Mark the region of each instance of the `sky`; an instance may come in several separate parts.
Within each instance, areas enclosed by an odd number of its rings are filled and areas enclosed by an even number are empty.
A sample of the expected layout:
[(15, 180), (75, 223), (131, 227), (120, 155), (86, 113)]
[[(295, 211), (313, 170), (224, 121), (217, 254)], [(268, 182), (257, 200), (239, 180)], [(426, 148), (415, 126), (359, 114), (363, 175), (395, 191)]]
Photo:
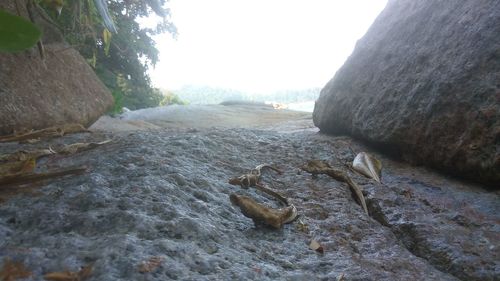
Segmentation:
[(177, 40), (167, 33), (154, 37), (160, 52), (160, 60), (150, 74), (155, 87), (174, 90), (186, 85), (195, 85), (228, 88), (258, 93), (269, 91), (322, 87), (329, 81), (351, 53), (357, 40), (362, 37), (376, 17), (386, 5), (387, 0), (170, 0), (167, 5), (171, 10), (171, 18), (178, 30)]

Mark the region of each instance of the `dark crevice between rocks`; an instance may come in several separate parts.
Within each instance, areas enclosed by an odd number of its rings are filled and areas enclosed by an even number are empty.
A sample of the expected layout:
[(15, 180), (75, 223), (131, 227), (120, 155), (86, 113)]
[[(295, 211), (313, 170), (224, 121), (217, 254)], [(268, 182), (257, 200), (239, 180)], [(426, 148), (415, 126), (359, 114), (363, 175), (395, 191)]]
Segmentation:
[(419, 227), (416, 223), (409, 222), (396, 225), (391, 223), (383, 211), (378, 199), (368, 198), (366, 199), (367, 207), (372, 218), (373, 218), (382, 225), (388, 227), (405, 248), (411, 253), (416, 256), (427, 261), (427, 263), (437, 270), (446, 274), (449, 274), (461, 280), (475, 280), (475, 278), (468, 275), (460, 265), (453, 264), (453, 261), (445, 249), (440, 250), (433, 245), (428, 243), (419, 232)]
[[(371, 141), (358, 135), (353, 134), (343, 131), (330, 131), (320, 130), (319, 134), (320, 133), (327, 136), (338, 137), (344, 137), (352, 139), (361, 144), (372, 151), (378, 152), (383, 154), (388, 158), (394, 161), (399, 161), (409, 162), (408, 159), (403, 158), (404, 153), (399, 147), (398, 145), (389, 144), (385, 143)], [(359, 152), (358, 150), (353, 152)], [(414, 162), (409, 164), (415, 164)]]
[(440, 163), (427, 162), (412, 155), (409, 148), (404, 147), (400, 144), (379, 142), (368, 139), (356, 134), (351, 134), (343, 130), (338, 130), (330, 131), (320, 130), (319, 133), (330, 136), (339, 137), (346, 137), (354, 139), (371, 150), (382, 154), (389, 159), (394, 161), (407, 163), (413, 166), (425, 166), (445, 177), (451, 177), (462, 181), (468, 184), (481, 184), (487, 191), (494, 191), (498, 189), (498, 182), (494, 181), (480, 180), (488, 177), (484, 176), (491, 172), (488, 172), (480, 170), (468, 171), (459, 170), (452, 168), (439, 166)]

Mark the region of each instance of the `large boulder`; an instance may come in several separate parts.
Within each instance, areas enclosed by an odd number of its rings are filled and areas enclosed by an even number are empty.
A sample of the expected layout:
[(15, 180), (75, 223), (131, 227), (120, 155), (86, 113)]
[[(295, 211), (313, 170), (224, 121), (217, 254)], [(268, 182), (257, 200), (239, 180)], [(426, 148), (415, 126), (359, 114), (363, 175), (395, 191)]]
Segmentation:
[(358, 41), (352, 54), (323, 89), (316, 103), (313, 116), (315, 125), (323, 132), (337, 134), (348, 134), (367, 141), (417, 164), (424, 164), (500, 188), (500, 0), (437, 1), (433, 0), (390, 0), (386, 7), (373, 24), (363, 38)]
[[(36, 129), (68, 123), (79, 123), (87, 126), (99, 118), (113, 103), (113, 97), (81, 55), (75, 49), (71, 48), (64, 43), (58, 29), (37, 13), (36, 17), (38, 25), (42, 28), (45, 47), (45, 61), (42, 60), (36, 49), (12, 54), (0, 53), (0, 135), (11, 133), (15, 130), (28, 129)], [(0, 8), (16, 14), (15, 1), (7, 0), (0, 0)], [(25, 7), (19, 7), (22, 14), (26, 16)]]

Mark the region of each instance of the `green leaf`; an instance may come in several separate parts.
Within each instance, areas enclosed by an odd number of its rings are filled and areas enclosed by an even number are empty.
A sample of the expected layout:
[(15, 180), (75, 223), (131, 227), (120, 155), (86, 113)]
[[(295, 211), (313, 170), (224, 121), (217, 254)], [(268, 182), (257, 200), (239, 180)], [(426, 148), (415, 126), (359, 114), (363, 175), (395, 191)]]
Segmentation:
[(15, 52), (24, 50), (33, 47), (37, 43), (41, 36), (41, 31), (34, 25), (30, 22), (21, 17), (10, 14), (0, 9), (0, 52)]
[(106, 28), (104, 28), (103, 32), (104, 50), (106, 56), (109, 56), (109, 50), (111, 41), (111, 37), (112, 35), (110, 31)]

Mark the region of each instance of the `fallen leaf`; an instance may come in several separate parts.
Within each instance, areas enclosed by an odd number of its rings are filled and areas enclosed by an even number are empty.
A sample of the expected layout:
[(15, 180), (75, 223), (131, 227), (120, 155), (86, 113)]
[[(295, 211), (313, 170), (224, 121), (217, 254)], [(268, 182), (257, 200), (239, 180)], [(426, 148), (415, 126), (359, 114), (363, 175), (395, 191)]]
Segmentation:
[(33, 129), (21, 128), (19, 129), (14, 129), (13, 135), (17, 135), (15, 136), (26, 134), (34, 131)]
[(26, 131), (20, 134), (15, 132), (13, 135), (5, 136), (0, 137), (0, 142), (25, 141), (29, 142), (34, 139), (56, 137), (62, 136), (69, 133), (86, 132), (90, 132), (79, 124), (66, 124), (64, 125), (51, 127), (39, 130), (33, 131)]
[(276, 229), (280, 229), (284, 224), (292, 222), (298, 215), (296, 207), (292, 204), (284, 208), (279, 209), (271, 208), (257, 202), (250, 197), (238, 195), (234, 193), (230, 195), (230, 201), (234, 206), (238, 206), (243, 215), (253, 220), (255, 224), (264, 224), (275, 228)]
[(33, 159), (29, 159), (22, 161), (20, 161), (8, 162), (0, 165), (0, 176), (9, 176), (14, 175), (32, 173), (35, 168), (36, 163), (35, 159), (31, 158)]
[(91, 263), (86, 266), (82, 267), (79, 273), (80, 280), (84, 280), (88, 278), (92, 275), (93, 265), (93, 263)]
[(354, 170), (370, 178), (371, 178), (380, 183), (381, 182), (380, 177), (382, 166), (381, 162), (373, 156), (365, 152), (360, 152), (355, 158), (352, 165)]
[(92, 149), (98, 146), (111, 142), (111, 140), (106, 140), (101, 142), (95, 143), (93, 142), (89, 143), (75, 143), (67, 145), (66, 145), (62, 148), (58, 150), (57, 149), (57, 153), (66, 154), (73, 154), (86, 150)]
[(92, 273), (92, 270), (93, 264), (89, 264), (89, 265), (83, 267), (77, 272), (66, 271), (58, 272), (54, 272), (48, 273), (44, 275), (44, 279), (50, 281), (83, 281), (90, 277)]
[(141, 273), (148, 273), (153, 271), (160, 266), (164, 259), (163, 257), (152, 257), (147, 260), (148, 261), (142, 262), (140, 263), (138, 267), (138, 271)]
[(23, 165), (20, 171), (19, 170), (19, 174), (29, 174), (31, 173), (35, 170), (36, 166), (36, 159), (32, 158), (27, 160), (25, 160)]
[(297, 224), (296, 225), (297, 230), (298, 230), (305, 233), (309, 233), (309, 229), (308, 224), (304, 223), (303, 221), (299, 219)]
[(341, 181), (347, 183), (355, 197), (360, 202), (358, 202), (362, 207), (365, 213), (369, 215), (365, 199), (362, 190), (351, 178), (348, 174), (340, 170), (335, 169), (330, 166), (327, 162), (320, 160), (310, 160), (300, 168), (313, 175), (326, 174), (336, 180)]
[(32, 138), (34, 139), (29, 139), (21, 141), (21, 143), (25, 143), (32, 144), (39, 142), (40, 142), (41, 139), (39, 138)]
[(4, 261), (2, 269), (0, 271), (0, 280), (5, 281), (14, 281), (18, 279), (27, 278), (31, 276), (32, 274), (31, 272), (27, 270), (25, 266), (20, 262), (15, 262), (11, 261), (8, 257)]
[(0, 162), (17, 161), (24, 161), (32, 158), (37, 159), (44, 156), (53, 154), (55, 153), (52, 149), (48, 148), (50, 149), (39, 149), (28, 151), (24, 150), (20, 150), (10, 154), (6, 154), (0, 155)]
[(345, 281), (345, 278), (344, 275), (345, 277), (344, 273), (341, 273), (336, 279), (336, 281)]
[(411, 189), (405, 189), (404, 191), (403, 189), (402, 195), (409, 199), (413, 198), (413, 191), (412, 193)]
[(78, 281), (78, 272), (75, 272), (66, 271), (62, 272), (54, 272), (43, 275), (45, 280), (54, 281)]
[(19, 184), (24, 183), (31, 183), (42, 180), (58, 177), (74, 174), (81, 174), (87, 170), (87, 166), (82, 166), (80, 167), (74, 167), (55, 171), (51, 171), (43, 173), (14, 174), (4, 175), (0, 175), (0, 187), (3, 185)]
[(322, 254), (324, 253), (324, 249), (322, 245), (314, 239), (312, 239), (310, 243), (309, 248), (318, 252)]

